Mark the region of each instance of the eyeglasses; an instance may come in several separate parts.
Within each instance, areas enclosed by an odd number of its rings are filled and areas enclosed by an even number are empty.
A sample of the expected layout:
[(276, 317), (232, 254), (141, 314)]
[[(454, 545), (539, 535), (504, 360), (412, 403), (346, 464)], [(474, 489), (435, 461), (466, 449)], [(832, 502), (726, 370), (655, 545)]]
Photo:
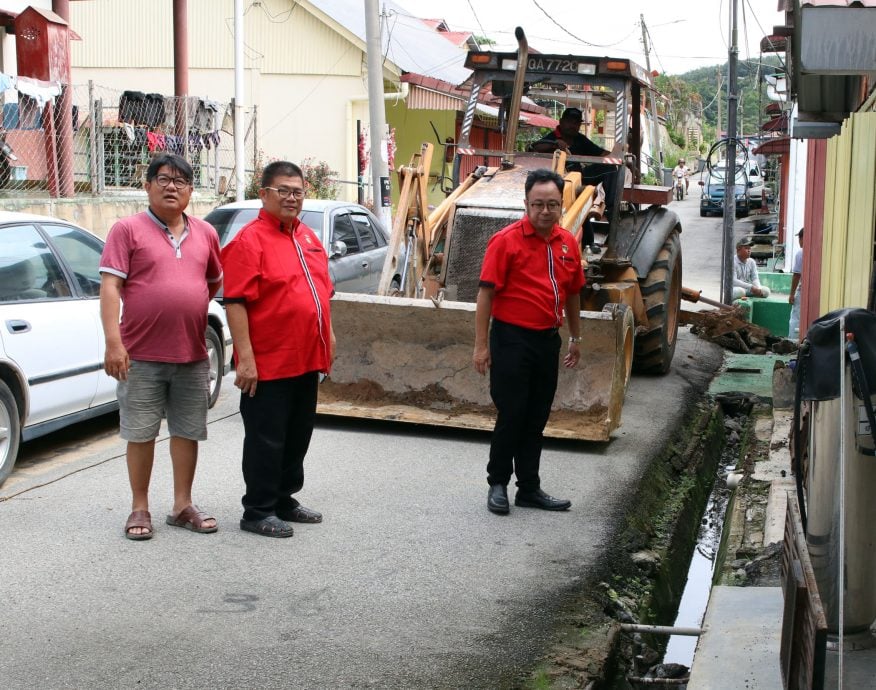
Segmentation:
[(263, 189), (275, 191), (281, 199), (285, 199), (291, 196), (297, 199), (302, 199), (305, 193), (303, 189), (298, 188), (294, 189), (284, 188), (278, 188), (266, 186)]
[(162, 174), (156, 176), (154, 180), (160, 187), (164, 188), (168, 186), (172, 183), (176, 189), (181, 190), (191, 185), (191, 183), (188, 179), (181, 177), (172, 177)]
[(530, 208), (537, 212), (540, 212), (546, 209), (551, 212), (556, 212), (560, 210), (562, 205), (561, 202), (555, 201), (551, 201), (546, 203), (539, 201), (529, 203)]

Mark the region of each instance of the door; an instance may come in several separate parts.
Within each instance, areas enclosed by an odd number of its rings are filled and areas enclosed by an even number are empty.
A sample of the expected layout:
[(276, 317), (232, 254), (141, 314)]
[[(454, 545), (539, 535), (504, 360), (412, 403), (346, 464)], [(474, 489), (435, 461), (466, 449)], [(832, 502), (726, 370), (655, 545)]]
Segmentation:
[(0, 335), (6, 356), (22, 371), (27, 382), (29, 405), (24, 425), (28, 426), (87, 409), (95, 394), (98, 374), (103, 369), (98, 349), (100, 334), (96, 319), (97, 303), (75, 298), (73, 287), (44, 238), (32, 223), (7, 224), (0, 229)]
[(93, 317), (97, 334), (97, 360), (95, 364), (99, 369), (97, 373), (96, 392), (90, 404), (92, 408), (116, 400), (116, 379), (109, 376), (103, 371), (105, 348), (105, 341), (100, 316), (99, 295), (101, 279), (98, 266), (104, 245), (99, 239), (73, 226), (59, 223), (41, 225), (44, 232), (48, 235), (56, 253), (61, 259), (76, 296), (87, 305), (83, 308)]
[(372, 294), (376, 294), (379, 284), (388, 249), (384, 236), (378, 229), (375, 222), (367, 213), (363, 212), (352, 212), (350, 216), (358, 237), (362, 260), (361, 264), (365, 273), (363, 291)]
[[(336, 291), (357, 293), (366, 292), (368, 284), (366, 278), (368, 269), (370, 265), (368, 258), (361, 252), (359, 237), (353, 224), (351, 214), (346, 211), (339, 211), (333, 215), (330, 222), (331, 232), (329, 247), (330, 258), (329, 265), (331, 275)], [(344, 253), (335, 253), (335, 249), (338, 242), (342, 242), (344, 246)]]

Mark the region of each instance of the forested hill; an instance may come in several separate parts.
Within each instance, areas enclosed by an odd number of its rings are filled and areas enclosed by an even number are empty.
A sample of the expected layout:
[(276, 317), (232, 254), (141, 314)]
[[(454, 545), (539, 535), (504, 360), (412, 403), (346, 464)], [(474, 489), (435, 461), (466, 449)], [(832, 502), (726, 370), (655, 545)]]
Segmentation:
[[(718, 89), (720, 84), (720, 102), (722, 127), (726, 129), (727, 105), (727, 63), (693, 70), (680, 75), (661, 75), (656, 79), (657, 89), (670, 100), (670, 110), (667, 119), (671, 127), (684, 120), (684, 113), (689, 112), (701, 119), (708, 130), (714, 131), (718, 116)], [(738, 62), (739, 109), (739, 131), (746, 134), (756, 133), (763, 119), (763, 109), (769, 101), (765, 94), (765, 86), (759, 78), (763, 73), (771, 74), (780, 69), (780, 60), (773, 55), (763, 58), (758, 72), (758, 60)], [(759, 87), (762, 91), (759, 112)]]

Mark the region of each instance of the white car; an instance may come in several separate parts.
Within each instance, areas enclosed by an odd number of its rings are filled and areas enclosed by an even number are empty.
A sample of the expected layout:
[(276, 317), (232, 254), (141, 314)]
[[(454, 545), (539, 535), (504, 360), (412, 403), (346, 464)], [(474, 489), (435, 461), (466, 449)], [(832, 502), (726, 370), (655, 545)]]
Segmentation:
[(747, 162), (747, 182), (751, 208), (760, 208), (763, 206), (764, 194), (764, 182), (758, 162), (750, 158)]
[[(116, 380), (103, 373), (105, 344), (99, 312), (99, 261), (104, 241), (82, 228), (57, 218), (0, 211), (0, 484), (9, 475), (15, 462), (20, 442), (33, 439), (74, 423), (116, 410)], [(210, 405), (218, 399), (222, 377), (230, 368), (232, 350), (230, 334), (223, 308), (212, 299), (209, 306), (206, 336), (210, 366)]]

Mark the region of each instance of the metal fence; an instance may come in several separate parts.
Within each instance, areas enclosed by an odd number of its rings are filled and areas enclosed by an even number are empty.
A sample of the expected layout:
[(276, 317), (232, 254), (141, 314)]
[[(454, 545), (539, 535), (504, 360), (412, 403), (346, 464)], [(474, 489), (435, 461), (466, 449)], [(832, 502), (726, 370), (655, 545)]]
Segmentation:
[[(183, 155), (194, 168), (194, 188), (221, 194), (236, 184), (233, 126), (233, 104), (216, 102), (192, 96), (183, 98), (131, 90), (123, 91), (90, 84), (70, 85), (63, 94), (46, 103), (19, 93), (18, 97), (7, 95), (3, 106), (3, 137), (17, 160), (0, 154), (0, 196), (19, 196), (23, 193), (54, 196), (79, 195), (99, 195), (107, 191), (141, 188), (149, 162), (155, 154), (166, 151)], [(257, 111), (254, 107), (245, 117), (245, 159), (244, 184), (248, 184), (259, 163), (257, 159)], [(59, 136), (63, 132), (71, 130), (72, 136)]]

